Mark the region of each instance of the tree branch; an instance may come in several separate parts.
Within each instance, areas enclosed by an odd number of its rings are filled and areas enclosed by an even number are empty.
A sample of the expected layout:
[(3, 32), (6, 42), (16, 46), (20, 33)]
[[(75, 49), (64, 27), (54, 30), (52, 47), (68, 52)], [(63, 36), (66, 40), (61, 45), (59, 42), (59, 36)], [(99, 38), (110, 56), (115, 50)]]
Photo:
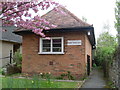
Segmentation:
[[(29, 2), (24, 2), (24, 4), (21, 4), (17, 6), (17, 8), (22, 6), (23, 5), (28, 4), (26, 3), (31, 3)], [(14, 7), (12, 8), (10, 8), (6, 10), (3, 12), (1, 13), (5, 13), (10, 10), (14, 9)]]

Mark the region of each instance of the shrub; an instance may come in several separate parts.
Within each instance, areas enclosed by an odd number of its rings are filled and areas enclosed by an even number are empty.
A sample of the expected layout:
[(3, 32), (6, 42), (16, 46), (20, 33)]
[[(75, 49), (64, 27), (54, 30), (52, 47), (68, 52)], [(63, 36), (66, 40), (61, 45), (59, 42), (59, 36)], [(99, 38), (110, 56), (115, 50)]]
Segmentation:
[(51, 74), (49, 73), (42, 73), (40, 74), (41, 78), (46, 79), (50, 79), (51, 78)]
[(55, 78), (57, 79), (64, 79), (75, 80), (75, 77), (72, 76), (70, 71), (66, 71), (68, 72), (66, 74), (62, 74), (59, 76)]
[(21, 68), (19, 68), (15, 65), (11, 65), (11, 64), (7, 66), (7, 73), (5, 74), (10, 75), (18, 73), (21, 73)]
[(13, 56), (13, 63), (11, 64), (6, 65), (5, 69), (4, 67), (3, 70), (3, 74), (8, 75), (16, 74), (17, 73), (21, 73), (22, 67), (22, 55), (20, 54), (20, 50), (18, 49), (16, 53), (15, 51), (15, 54)]
[(22, 55), (20, 54), (20, 50), (18, 48), (17, 53), (16, 51), (13, 57), (13, 63), (16, 64), (17, 67), (20, 68), (22, 67)]
[(94, 62), (93, 67), (97, 67), (97, 66)]

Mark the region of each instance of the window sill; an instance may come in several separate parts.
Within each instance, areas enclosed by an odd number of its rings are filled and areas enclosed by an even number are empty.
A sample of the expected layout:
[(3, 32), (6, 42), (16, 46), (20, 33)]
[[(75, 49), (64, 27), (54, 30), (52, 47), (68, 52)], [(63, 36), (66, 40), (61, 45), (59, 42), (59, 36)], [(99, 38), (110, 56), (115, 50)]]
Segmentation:
[(58, 55), (57, 54), (63, 55), (65, 53), (63, 52), (40, 52), (37, 54), (43, 54), (48, 55), (46, 54), (51, 55), (49, 54), (53, 55), (52, 54)]

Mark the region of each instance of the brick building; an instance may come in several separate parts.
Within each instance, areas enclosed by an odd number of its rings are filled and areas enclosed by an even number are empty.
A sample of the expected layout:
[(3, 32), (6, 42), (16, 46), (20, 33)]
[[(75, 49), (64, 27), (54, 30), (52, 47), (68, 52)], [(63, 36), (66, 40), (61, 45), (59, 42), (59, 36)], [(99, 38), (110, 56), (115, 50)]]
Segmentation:
[(53, 75), (58, 76), (62, 74), (63, 73), (67, 73), (67, 71), (70, 71), (72, 75), (77, 76), (75, 77), (79, 78), (87, 74), (89, 75), (91, 67), (92, 67), (92, 52), (95, 47), (95, 41), (94, 30), (93, 26), (86, 23), (79, 19), (70, 12), (64, 8), (62, 7), (60, 7), (58, 8), (66, 14), (60, 14), (60, 13), (53, 10), (52, 10), (43, 16), (41, 17), (43, 18), (49, 21), (49, 22), (58, 26), (57, 28), (53, 28), (50, 30), (44, 31), (45, 35), (51, 38), (51, 40), (47, 40), (33, 33), (32, 30), (20, 30), (13, 32), (20, 35), (23, 37), (22, 48), (23, 59), (22, 62), (22, 72), (25, 73), (42, 73), (51, 72)]

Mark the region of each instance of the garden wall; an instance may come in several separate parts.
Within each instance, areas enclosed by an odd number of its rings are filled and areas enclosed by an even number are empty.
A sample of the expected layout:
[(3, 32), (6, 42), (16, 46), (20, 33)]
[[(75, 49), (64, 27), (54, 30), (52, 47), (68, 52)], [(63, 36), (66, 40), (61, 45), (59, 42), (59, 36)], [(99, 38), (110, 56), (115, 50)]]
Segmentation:
[(120, 47), (116, 50), (118, 50), (115, 56), (116, 56), (115, 59), (114, 61), (113, 59), (113, 64), (112, 64), (110, 69), (109, 72), (110, 80), (112, 80), (117, 88), (119, 88), (119, 90), (120, 90)]

